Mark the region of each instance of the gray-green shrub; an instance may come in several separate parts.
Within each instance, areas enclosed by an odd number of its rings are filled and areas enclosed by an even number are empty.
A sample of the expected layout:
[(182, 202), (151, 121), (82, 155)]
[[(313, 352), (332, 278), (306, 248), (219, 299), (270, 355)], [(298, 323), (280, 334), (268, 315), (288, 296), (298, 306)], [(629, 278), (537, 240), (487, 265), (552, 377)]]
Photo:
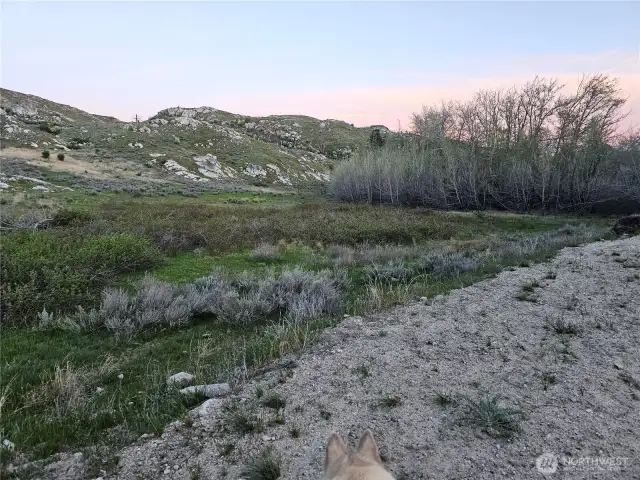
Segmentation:
[(342, 307), (343, 295), (347, 282), (346, 272), (325, 270), (313, 272), (296, 268), (283, 271), (278, 275), (272, 270), (259, 277), (246, 272), (234, 278), (226, 276), (222, 271), (216, 270), (210, 275), (185, 285), (175, 285), (159, 281), (147, 274), (133, 294), (120, 289), (107, 288), (103, 293), (100, 305), (88, 311), (80, 310), (74, 314), (51, 316), (45, 309), (38, 312), (41, 328), (89, 329), (103, 328), (118, 336), (128, 338), (143, 330), (158, 328), (174, 328), (188, 323), (199, 315), (211, 315), (219, 322), (242, 325), (275, 317), (284, 317), (293, 323), (304, 322), (326, 314), (337, 314)]

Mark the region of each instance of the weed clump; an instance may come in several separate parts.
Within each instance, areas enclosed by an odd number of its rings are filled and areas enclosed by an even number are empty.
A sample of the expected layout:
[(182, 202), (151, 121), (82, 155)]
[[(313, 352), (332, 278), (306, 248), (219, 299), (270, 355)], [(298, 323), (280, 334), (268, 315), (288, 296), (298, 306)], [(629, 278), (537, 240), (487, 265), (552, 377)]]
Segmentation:
[(464, 408), (464, 412), (460, 419), (461, 423), (471, 426), (478, 427), (482, 431), (493, 437), (500, 438), (508, 438), (521, 431), (520, 421), (524, 418), (521, 411), (512, 408), (501, 406), (497, 397), (488, 396), (480, 400), (467, 399)]
[(258, 456), (252, 459), (243, 471), (243, 477), (249, 480), (277, 480), (281, 475), (280, 459), (271, 448), (267, 448)]
[(279, 260), (281, 257), (281, 252), (277, 245), (273, 245), (267, 244), (263, 244), (253, 250), (249, 255), (251, 260), (258, 261), (268, 261)]

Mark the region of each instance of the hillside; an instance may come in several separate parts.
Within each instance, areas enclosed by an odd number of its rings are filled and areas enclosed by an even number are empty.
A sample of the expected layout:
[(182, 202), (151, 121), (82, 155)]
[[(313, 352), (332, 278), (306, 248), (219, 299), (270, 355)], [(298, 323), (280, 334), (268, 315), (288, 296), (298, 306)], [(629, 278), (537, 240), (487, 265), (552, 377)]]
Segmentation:
[[(286, 187), (310, 183), (326, 182), (335, 163), (348, 158), (368, 142), (371, 128), (357, 128), (345, 122), (334, 120), (321, 120), (304, 116), (282, 116), (254, 117), (235, 114), (209, 107), (189, 108), (173, 107), (162, 110), (148, 120), (130, 123), (90, 113), (38, 97), (1, 88), (0, 114), (3, 156), (29, 159), (31, 164), (90, 175), (99, 163), (104, 177), (136, 176), (140, 179), (183, 179), (207, 183), (225, 182)], [(67, 163), (55, 165), (57, 152), (66, 152)], [(44, 149), (51, 151), (51, 161), (45, 162), (40, 158)]]

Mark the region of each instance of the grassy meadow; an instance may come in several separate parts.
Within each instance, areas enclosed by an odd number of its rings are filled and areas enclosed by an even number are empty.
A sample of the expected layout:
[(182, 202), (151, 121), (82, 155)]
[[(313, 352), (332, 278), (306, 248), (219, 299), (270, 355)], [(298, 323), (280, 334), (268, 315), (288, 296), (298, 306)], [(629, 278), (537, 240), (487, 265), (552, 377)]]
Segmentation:
[(194, 374), (198, 383), (240, 382), (269, 361), (299, 350), (314, 340), (315, 333), (349, 315), (368, 314), (408, 300), (434, 296), (496, 274), (502, 269), (544, 260), (559, 249), (608, 236), (609, 220), (594, 217), (540, 216), (488, 212), (446, 212), (389, 205), (344, 204), (310, 194), (203, 194), (197, 197), (172, 196), (150, 197), (108, 193), (92, 195), (76, 192), (28, 193), (17, 198), (2, 194), (3, 225), (27, 225), (30, 218), (52, 218), (49, 229), (4, 228), (1, 238), (1, 299), (0, 380), (1, 436), (16, 445), (12, 452), (3, 451), (3, 462), (40, 459), (61, 451), (86, 451), (107, 463), (115, 461), (108, 452), (147, 433), (159, 434), (167, 423), (182, 418), (202, 398), (186, 398), (165, 383), (168, 376), (183, 370)]

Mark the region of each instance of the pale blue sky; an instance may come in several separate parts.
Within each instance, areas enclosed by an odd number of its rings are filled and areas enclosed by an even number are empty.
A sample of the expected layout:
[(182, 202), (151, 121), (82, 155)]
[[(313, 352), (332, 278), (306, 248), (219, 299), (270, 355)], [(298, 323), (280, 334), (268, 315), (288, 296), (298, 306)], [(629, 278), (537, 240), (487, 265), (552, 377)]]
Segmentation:
[[(576, 74), (605, 69), (615, 74), (632, 75), (631, 88), (639, 78), (640, 2), (218, 2), (30, 2), (2, 1), (2, 86), (127, 120), (136, 112), (147, 116), (164, 107), (208, 105), (241, 113), (289, 113), (318, 114), (320, 97), (325, 108), (335, 92), (335, 117), (341, 115), (340, 104), (346, 92), (411, 91), (422, 88), (445, 88), (442, 76), (455, 77), (460, 84), (468, 77), (493, 77), (556, 73)], [(384, 105), (369, 113), (364, 101), (352, 114), (374, 122), (372, 115), (384, 114)], [(418, 110), (428, 95), (416, 99), (412, 110)]]

